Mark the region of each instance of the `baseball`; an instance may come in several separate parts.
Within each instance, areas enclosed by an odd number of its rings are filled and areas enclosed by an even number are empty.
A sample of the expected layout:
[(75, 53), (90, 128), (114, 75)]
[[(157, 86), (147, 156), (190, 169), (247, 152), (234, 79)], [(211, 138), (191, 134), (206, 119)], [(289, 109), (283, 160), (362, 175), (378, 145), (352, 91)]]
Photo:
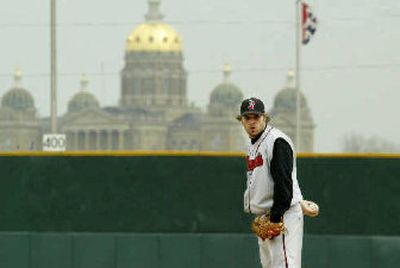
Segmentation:
[(318, 216), (319, 212), (319, 206), (314, 202), (306, 200), (302, 200), (304, 201), (301, 201), (301, 205), (304, 215), (312, 217), (314, 217)]

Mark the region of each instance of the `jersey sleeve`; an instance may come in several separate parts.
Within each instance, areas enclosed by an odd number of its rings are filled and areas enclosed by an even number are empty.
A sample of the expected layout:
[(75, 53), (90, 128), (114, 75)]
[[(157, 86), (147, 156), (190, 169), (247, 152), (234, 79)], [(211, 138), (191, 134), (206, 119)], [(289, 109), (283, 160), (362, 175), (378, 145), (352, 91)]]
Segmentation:
[(292, 200), (293, 194), (293, 182), (292, 178), (293, 164), (293, 152), (289, 143), (282, 138), (277, 138), (274, 143), (272, 159), (270, 165), (270, 171), (274, 182), (273, 203), (271, 210), (271, 214), (270, 218), (272, 222), (280, 222), (283, 215), (287, 209), (289, 209)]

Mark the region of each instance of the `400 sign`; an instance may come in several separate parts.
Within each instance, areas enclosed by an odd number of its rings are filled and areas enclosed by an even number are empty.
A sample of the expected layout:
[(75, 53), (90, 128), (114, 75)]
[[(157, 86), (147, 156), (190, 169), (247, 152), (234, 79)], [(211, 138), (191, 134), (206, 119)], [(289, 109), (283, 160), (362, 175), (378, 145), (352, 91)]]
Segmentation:
[(59, 152), (67, 150), (66, 149), (66, 135), (64, 134), (44, 134), (43, 137), (43, 151)]

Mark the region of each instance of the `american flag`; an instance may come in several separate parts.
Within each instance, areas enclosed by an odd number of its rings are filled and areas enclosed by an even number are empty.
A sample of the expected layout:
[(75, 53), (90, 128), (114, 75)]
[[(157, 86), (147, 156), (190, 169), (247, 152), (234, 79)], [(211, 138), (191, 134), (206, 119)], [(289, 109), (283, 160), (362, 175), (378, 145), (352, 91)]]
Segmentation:
[(313, 36), (316, 31), (317, 21), (317, 19), (313, 13), (309, 5), (303, 2), (302, 5), (302, 44), (305, 45), (310, 41), (312, 34)]

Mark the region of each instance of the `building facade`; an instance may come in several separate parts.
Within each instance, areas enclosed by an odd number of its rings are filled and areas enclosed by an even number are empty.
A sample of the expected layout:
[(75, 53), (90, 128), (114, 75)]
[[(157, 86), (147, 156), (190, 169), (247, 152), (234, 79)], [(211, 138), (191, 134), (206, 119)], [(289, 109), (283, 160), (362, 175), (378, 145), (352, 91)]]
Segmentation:
[[(143, 23), (135, 27), (126, 40), (124, 66), (120, 73), (120, 96), (118, 106), (102, 107), (95, 95), (90, 92), (89, 81), (85, 75), (81, 75), (80, 88), (69, 100), (67, 112), (58, 119), (59, 131), (65, 134), (67, 139), (66, 149), (70, 151), (150, 150), (233, 151), (242, 151), (245, 147), (245, 136), (240, 123), (235, 118), (239, 111), (240, 104), (244, 97), (241, 89), (231, 81), (231, 65), (225, 65), (223, 71), (223, 80), (212, 90), (206, 112), (189, 103), (187, 96), (187, 72), (184, 66), (184, 57), (181, 37), (173, 27), (163, 22), (163, 15), (159, 12), (160, 0), (148, 0), (148, 12)], [(13, 87), (3, 96), (0, 111), (0, 151), (33, 150), (41, 150), (41, 136), (49, 131), (49, 118), (37, 118), (33, 99), (31, 94), (21, 86), (21, 72), (17, 71)], [(293, 126), (293, 89), (289, 86), (279, 92), (275, 99), (274, 107), (270, 112), (274, 119), (273, 123), (289, 134), (293, 138), (294, 133)], [(302, 140), (304, 137), (304, 150), (312, 152), (314, 126), (304, 96), (302, 96)]]
[[(62, 132), (67, 135), (67, 150), (192, 150), (233, 151), (242, 149), (244, 140), (240, 130), (240, 125), (233, 120), (243, 96), (239, 88), (225, 81), (214, 90), (210, 100), (209, 111), (205, 114), (200, 108), (189, 103), (187, 96), (187, 72), (184, 67), (184, 60), (181, 37), (174, 28), (163, 22), (163, 16), (159, 11), (160, 0), (148, 0), (149, 11), (145, 16), (145, 22), (135, 27), (126, 40), (124, 66), (121, 72), (121, 83), (120, 98), (118, 106), (101, 108), (95, 96), (89, 92), (87, 78), (81, 77), (81, 90), (72, 97), (68, 104), (68, 112), (63, 116), (61, 126)], [(226, 67), (225, 74), (225, 80), (230, 74), (230, 67)], [(218, 109), (224, 108), (222, 114)]]
[(34, 100), (30, 92), (21, 86), (22, 75), (21, 71), (17, 69), (14, 76), (14, 84), (2, 97), (0, 111), (0, 151), (24, 151), (41, 150), (41, 134), (39, 120), (36, 114), (36, 109), (34, 104)]

